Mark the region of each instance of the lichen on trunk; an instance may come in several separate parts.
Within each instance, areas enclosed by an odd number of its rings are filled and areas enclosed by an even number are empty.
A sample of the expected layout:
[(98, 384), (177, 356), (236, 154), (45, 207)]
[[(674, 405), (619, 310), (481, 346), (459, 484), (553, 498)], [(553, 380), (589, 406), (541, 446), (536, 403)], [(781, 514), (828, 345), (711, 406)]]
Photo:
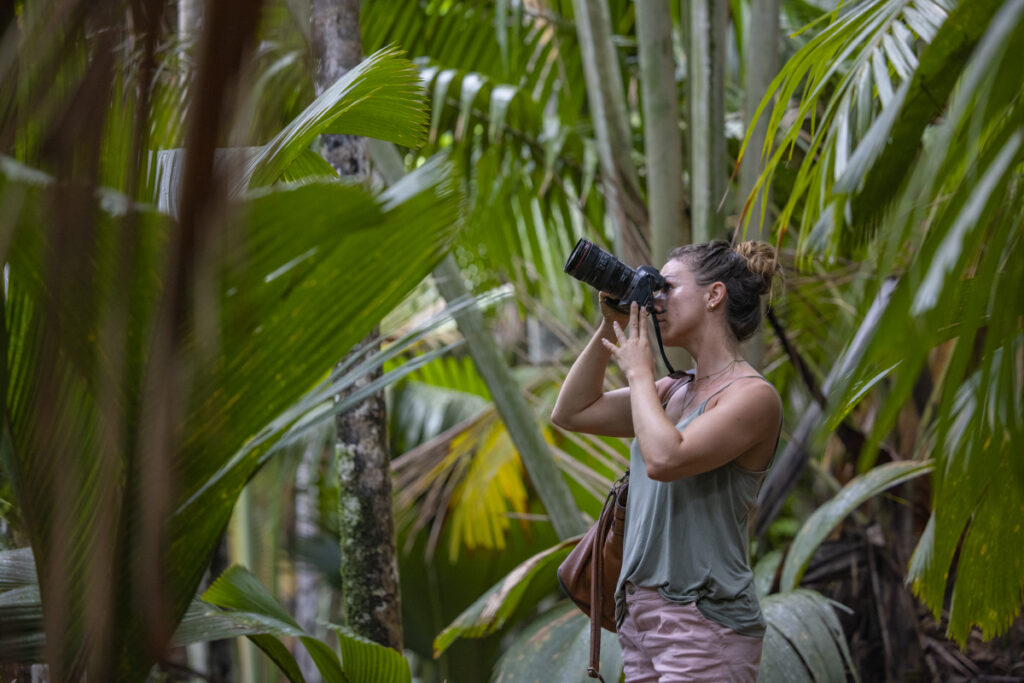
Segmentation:
[[(403, 647), (398, 572), (395, 551), (395, 533), (391, 504), (391, 486), (384, 400), (380, 393), (339, 415), (336, 454), (336, 463), (339, 480), (339, 523), (341, 555), (341, 574), (347, 625), (359, 634), (400, 651)], [(355, 390), (373, 380), (376, 375), (369, 375), (356, 382), (350, 390)]]

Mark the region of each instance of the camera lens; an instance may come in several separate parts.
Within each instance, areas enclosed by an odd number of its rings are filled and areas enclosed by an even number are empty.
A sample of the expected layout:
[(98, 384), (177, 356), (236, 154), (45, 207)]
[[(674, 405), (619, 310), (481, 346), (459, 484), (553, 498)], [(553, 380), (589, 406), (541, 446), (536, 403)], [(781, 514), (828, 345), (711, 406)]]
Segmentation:
[(615, 298), (621, 299), (629, 294), (635, 274), (634, 270), (612, 255), (587, 240), (580, 239), (571, 253), (564, 267), (564, 272), (581, 281)]

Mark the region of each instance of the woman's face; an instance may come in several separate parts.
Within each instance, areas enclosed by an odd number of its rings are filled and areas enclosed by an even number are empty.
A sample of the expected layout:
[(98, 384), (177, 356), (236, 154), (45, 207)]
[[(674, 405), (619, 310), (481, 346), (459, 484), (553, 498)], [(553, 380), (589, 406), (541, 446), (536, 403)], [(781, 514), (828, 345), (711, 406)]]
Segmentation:
[(690, 267), (682, 259), (674, 259), (666, 263), (660, 272), (667, 284), (666, 288), (655, 295), (654, 306), (661, 329), (663, 339), (666, 344), (681, 345), (692, 330), (696, 329), (703, 323), (707, 312), (706, 293), (707, 288), (697, 285)]

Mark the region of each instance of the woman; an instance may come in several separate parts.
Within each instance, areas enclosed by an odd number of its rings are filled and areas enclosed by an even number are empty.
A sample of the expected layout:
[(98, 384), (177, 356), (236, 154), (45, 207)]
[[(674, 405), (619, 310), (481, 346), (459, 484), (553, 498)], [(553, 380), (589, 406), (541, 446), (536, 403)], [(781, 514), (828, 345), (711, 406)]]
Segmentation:
[[(649, 313), (633, 304), (628, 318), (603, 303), (603, 323), (569, 371), (552, 412), (553, 423), (570, 430), (608, 436), (633, 437), (623, 565), (616, 591), (616, 616), (626, 678), (629, 683), (683, 681), (756, 681), (765, 626), (756, 595), (747, 554), (747, 524), (760, 484), (773, 459), (782, 420), (781, 400), (772, 386), (741, 358), (738, 346), (758, 329), (761, 316), (761, 299), (781, 272), (773, 247), (763, 242), (743, 242), (734, 249), (723, 240), (677, 248), (660, 272), (668, 284), (654, 299), (664, 345), (684, 347), (695, 360), (695, 369), (681, 379), (657, 378), (647, 332)], [(628, 388), (603, 392), (605, 369), (613, 357), (628, 379)]]

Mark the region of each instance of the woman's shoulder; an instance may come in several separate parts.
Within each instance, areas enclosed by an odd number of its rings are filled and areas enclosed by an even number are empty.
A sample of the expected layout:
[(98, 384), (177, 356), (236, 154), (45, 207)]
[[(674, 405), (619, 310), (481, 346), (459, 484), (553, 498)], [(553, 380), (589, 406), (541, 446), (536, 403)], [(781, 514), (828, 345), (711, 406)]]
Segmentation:
[(669, 375), (661, 378), (655, 382), (659, 400), (663, 408), (667, 405), (669, 400), (681, 389), (692, 381), (692, 375), (689, 373), (682, 373), (681, 376), (675, 377)]
[[(736, 378), (724, 386), (713, 398), (714, 404), (718, 405), (726, 402), (732, 405), (737, 405), (745, 410), (769, 417), (775, 416), (781, 421), (782, 411), (782, 403), (781, 396), (772, 384), (760, 374), (748, 374)], [(708, 408), (714, 407), (709, 404)]]

